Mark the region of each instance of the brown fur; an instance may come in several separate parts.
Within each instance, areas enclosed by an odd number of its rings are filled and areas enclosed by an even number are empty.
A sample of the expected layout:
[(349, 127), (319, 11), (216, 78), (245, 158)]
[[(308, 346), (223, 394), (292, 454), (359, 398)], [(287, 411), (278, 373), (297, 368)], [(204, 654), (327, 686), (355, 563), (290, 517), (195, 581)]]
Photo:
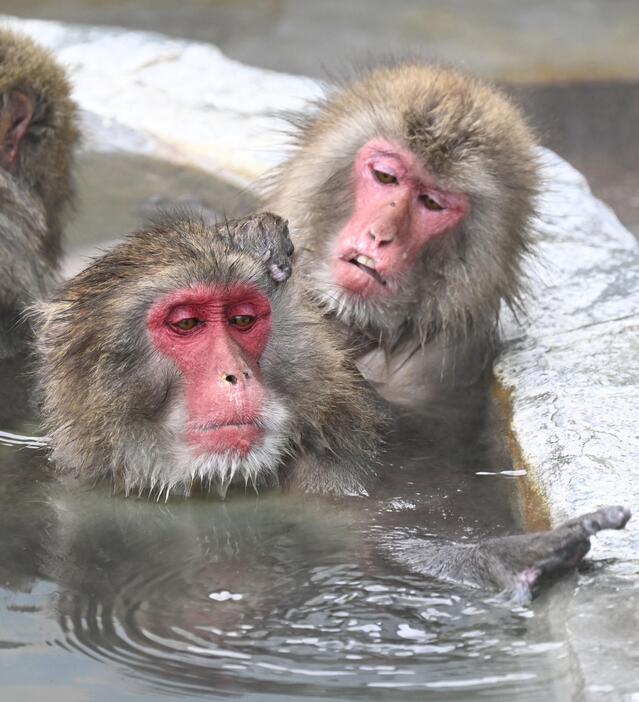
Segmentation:
[(14, 90), (29, 96), (33, 106), (33, 115), (30, 126), (21, 146), (16, 178), (30, 188), (43, 202), (47, 215), (47, 224), (50, 232), (58, 233), (61, 217), (70, 202), (72, 190), (73, 147), (79, 139), (77, 108), (70, 96), (71, 90), (65, 71), (48, 52), (29, 38), (7, 30), (0, 30), (0, 93), (4, 99)]
[[(93, 480), (111, 478), (116, 489), (190, 492), (193, 477), (171, 474), (171, 479), (152, 479), (158, 463), (169, 461), (180, 437), (167, 431), (164, 418), (180, 392), (180, 377), (175, 367), (151, 347), (145, 323), (147, 310), (161, 294), (200, 283), (230, 284), (240, 281), (254, 284), (271, 299), (273, 332), (259, 362), (266, 388), (281, 397), (291, 416), (285, 451), (278, 458), (275, 479), (309, 492), (360, 493), (372, 475), (380, 422), (371, 393), (359, 379), (350, 360), (315, 309), (305, 303), (295, 283), (278, 284), (270, 277), (267, 262), (232, 245), (234, 231), (241, 234), (245, 249), (246, 225), (267, 221), (269, 230), (282, 225), (280, 219), (266, 214), (220, 225), (216, 230), (190, 217), (166, 218), (153, 227), (133, 235), (67, 283), (53, 299), (41, 307), (38, 341), (44, 414), (58, 471)], [(202, 476), (204, 484), (216, 484), (213, 476)], [(273, 476), (259, 475), (256, 486)], [(256, 236), (266, 228), (254, 225)]]
[(0, 357), (11, 352), (18, 345), (20, 334), (16, 328), (21, 314), (28, 304), (48, 293), (56, 279), (61, 251), (61, 228), (72, 198), (73, 149), (78, 139), (76, 107), (70, 97), (70, 88), (63, 69), (56, 63), (49, 53), (30, 39), (7, 30), (0, 30), (0, 122), (9, 120), (11, 95), (20, 94), (27, 97), (33, 112), (28, 128), (20, 142), (15, 165), (10, 172), (0, 167)]
[(440, 335), (453, 346), (469, 340), (482, 346), (494, 336), (501, 300), (516, 308), (522, 303), (522, 261), (533, 245), (531, 227), (539, 176), (533, 140), (518, 110), (494, 88), (460, 72), (417, 63), (409, 63), (373, 70), (354, 83), (329, 94), (314, 113), (296, 120), (296, 152), (280, 169), (267, 196), (268, 208), (288, 218), (298, 254), (296, 264), (306, 278), (316, 299), (334, 314), (326, 300), (340, 291), (326, 289), (315, 273), (327, 254), (327, 247), (350, 216), (353, 202), (351, 175), (355, 153), (369, 140), (379, 135), (413, 150), (442, 187), (466, 192), (471, 201), (471, 212), (457, 228), (428, 243), (393, 305), (354, 316), (336, 314), (360, 340), (363, 336), (392, 349), (399, 339), (413, 338), (422, 345)]

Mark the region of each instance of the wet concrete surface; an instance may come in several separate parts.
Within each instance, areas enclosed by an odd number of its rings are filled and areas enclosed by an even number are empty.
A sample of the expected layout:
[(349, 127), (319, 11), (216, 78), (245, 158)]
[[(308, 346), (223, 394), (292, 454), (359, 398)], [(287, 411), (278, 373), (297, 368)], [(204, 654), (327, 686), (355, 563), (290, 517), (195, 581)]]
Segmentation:
[(458, 64), (487, 78), (512, 84), (512, 92), (523, 107), (544, 145), (557, 152), (586, 175), (595, 193), (611, 205), (628, 228), (639, 236), (639, 4), (634, 0), (568, 0), (560, 3), (550, 0), (522, 3), (494, 0), (478, 3), (471, 0), (403, 0), (391, 3), (380, 0), (323, 0), (189, 0), (177, 4), (169, 0), (2, 0), (2, 12), (19, 16), (92, 24), (109, 24), (167, 34), (216, 44), (229, 56), (251, 65), (322, 78), (344, 75), (346, 66), (372, 63), (390, 56), (419, 56)]

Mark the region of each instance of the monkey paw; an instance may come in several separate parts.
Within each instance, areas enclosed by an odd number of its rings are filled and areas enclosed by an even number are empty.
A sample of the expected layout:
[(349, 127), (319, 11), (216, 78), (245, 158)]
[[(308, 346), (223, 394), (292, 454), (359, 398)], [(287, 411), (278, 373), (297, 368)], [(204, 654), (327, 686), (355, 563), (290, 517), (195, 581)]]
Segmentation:
[[(519, 549), (519, 553), (515, 556), (511, 553), (510, 558), (516, 562), (511, 573), (513, 578), (504, 591), (512, 601), (521, 602), (532, 600), (544, 583), (576, 567), (590, 550), (590, 537), (604, 529), (623, 529), (631, 516), (630, 509), (622, 506), (610, 506), (578, 517), (548, 532), (498, 539), (494, 542), (511, 540), (510, 546)], [(502, 555), (505, 563), (510, 559), (505, 551)]]
[(294, 252), (294, 246), (289, 236), (288, 225), (287, 221), (276, 215), (267, 212), (251, 216), (244, 219), (237, 228), (232, 237), (232, 245), (246, 252), (254, 255), (266, 264), (271, 278), (278, 283), (285, 282), (290, 276), (292, 272), (291, 259)]

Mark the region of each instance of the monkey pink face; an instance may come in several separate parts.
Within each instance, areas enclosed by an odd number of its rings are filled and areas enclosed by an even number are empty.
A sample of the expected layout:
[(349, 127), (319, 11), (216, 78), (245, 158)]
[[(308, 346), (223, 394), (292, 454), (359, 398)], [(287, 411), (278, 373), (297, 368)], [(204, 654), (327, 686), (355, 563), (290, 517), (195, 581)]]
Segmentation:
[(337, 237), (332, 254), (332, 275), (334, 282), (346, 290), (364, 297), (393, 295), (392, 282), (408, 272), (426, 244), (435, 237), (443, 235), (461, 221), (470, 208), (465, 194), (441, 190), (410, 150), (382, 139), (375, 139), (364, 145), (356, 154), (353, 176), (355, 202), (352, 215)]
[(253, 287), (238, 284), (231, 286), (201, 286), (178, 290), (165, 296), (150, 309), (147, 318), (147, 327), (153, 344), (163, 354), (173, 361), (183, 376), (187, 418), (184, 438), (197, 455), (231, 452), (244, 456), (259, 442), (263, 434), (263, 412), (265, 393), (259, 370), (259, 359), (269, 337), (271, 322), (271, 308), (266, 296)]

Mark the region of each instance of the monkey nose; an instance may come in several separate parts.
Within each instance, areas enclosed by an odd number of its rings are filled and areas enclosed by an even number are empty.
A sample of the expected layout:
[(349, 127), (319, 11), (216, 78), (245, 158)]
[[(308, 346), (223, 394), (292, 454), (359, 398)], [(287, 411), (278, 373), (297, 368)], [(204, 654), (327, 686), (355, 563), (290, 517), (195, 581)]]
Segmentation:
[(245, 381), (249, 380), (251, 376), (249, 370), (244, 370), (239, 373), (222, 373), (222, 382), (233, 386), (237, 385), (241, 377)]
[(383, 246), (391, 243), (395, 238), (395, 233), (390, 231), (377, 232), (371, 227), (369, 230), (369, 237), (379, 246)]

